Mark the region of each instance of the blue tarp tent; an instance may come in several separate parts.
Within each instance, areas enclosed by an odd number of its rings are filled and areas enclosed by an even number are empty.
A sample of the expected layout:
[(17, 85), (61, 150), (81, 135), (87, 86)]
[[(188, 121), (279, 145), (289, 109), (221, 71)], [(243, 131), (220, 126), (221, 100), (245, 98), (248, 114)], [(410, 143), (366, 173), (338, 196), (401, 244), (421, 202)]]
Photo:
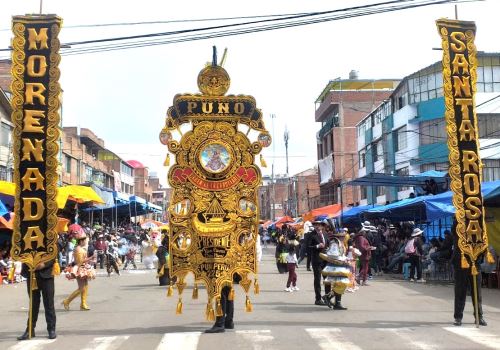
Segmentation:
[(336, 216), (336, 219), (342, 221), (342, 224), (350, 224), (361, 223), (362, 219), (362, 214), (368, 210), (372, 209), (375, 207), (372, 205), (366, 205), (364, 206), (358, 206), (349, 208), (346, 210), (342, 212), (342, 216), (339, 212)]
[[(380, 217), (389, 218), (394, 221), (433, 221), (448, 217), (455, 214), (455, 208), (452, 203), (453, 191), (448, 191), (437, 195), (429, 195), (405, 199), (397, 202), (367, 210), (364, 215), (369, 218), (373, 218)], [(500, 198), (500, 181), (482, 182), (482, 189), (483, 197), (491, 200), (495, 197), (496, 192)]]

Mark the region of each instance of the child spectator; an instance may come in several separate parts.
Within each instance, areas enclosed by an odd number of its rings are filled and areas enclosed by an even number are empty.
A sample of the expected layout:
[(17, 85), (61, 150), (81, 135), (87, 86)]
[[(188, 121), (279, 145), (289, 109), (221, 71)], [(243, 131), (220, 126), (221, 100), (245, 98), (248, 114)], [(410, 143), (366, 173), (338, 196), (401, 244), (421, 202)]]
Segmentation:
[(297, 259), (295, 245), (292, 244), (288, 246), (288, 253), (286, 257), (287, 268), (289, 273), (286, 287), (285, 291), (288, 292), (298, 291), (299, 289), (296, 285), (297, 279), (297, 275), (295, 271), (295, 267), (296, 268), (298, 264), (298, 260)]

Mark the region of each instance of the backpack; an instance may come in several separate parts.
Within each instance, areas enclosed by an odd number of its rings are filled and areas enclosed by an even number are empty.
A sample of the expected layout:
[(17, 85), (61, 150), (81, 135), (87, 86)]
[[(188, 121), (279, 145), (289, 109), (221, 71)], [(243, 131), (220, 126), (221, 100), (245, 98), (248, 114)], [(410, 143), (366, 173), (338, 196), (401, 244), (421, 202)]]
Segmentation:
[(416, 251), (414, 243), (414, 238), (411, 238), (406, 244), (405, 249), (405, 253), (408, 254), (415, 254)]

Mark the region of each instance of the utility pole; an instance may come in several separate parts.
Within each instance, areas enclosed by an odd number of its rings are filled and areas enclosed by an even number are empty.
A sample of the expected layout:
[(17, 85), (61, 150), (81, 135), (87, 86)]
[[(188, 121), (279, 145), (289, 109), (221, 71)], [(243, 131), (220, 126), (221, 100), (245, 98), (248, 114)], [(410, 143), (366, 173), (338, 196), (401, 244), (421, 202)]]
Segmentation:
[(286, 152), (286, 167), (287, 187), (287, 215), (292, 215), (291, 206), (292, 202), (291, 197), (291, 186), (289, 174), (288, 161), (288, 149), (289, 133), (285, 124), (284, 139), (285, 146)]
[(275, 114), (271, 114), (270, 117), (271, 117), (272, 127), (272, 134), (273, 154), (272, 166), (271, 183), (271, 197), (272, 195), (271, 202), (271, 220), (274, 221), (275, 219), (275, 205), (276, 207), (275, 200), (275, 191), (274, 170), (275, 152), (275, 148), (274, 127), (274, 119), (276, 118)]

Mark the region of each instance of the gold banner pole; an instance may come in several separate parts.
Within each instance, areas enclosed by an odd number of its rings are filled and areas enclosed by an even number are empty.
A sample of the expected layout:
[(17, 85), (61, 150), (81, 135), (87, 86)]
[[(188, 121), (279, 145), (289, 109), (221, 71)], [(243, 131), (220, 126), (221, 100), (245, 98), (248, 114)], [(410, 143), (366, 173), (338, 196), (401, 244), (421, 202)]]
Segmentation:
[(478, 296), (478, 291), (477, 278), (476, 280), (477, 275), (472, 274), (473, 284), (472, 289), (473, 287), (473, 291), (474, 307), (475, 323), (477, 328), (479, 328), (479, 315)]
[(29, 310), (28, 327), (28, 331), (29, 339), (33, 338), (32, 337), (32, 328), (33, 330), (32, 322), (32, 318), (33, 290), (33, 278), (36, 278), (33, 273), (34, 269), (30, 267), (30, 274), (29, 285), (30, 283), (29, 290)]

